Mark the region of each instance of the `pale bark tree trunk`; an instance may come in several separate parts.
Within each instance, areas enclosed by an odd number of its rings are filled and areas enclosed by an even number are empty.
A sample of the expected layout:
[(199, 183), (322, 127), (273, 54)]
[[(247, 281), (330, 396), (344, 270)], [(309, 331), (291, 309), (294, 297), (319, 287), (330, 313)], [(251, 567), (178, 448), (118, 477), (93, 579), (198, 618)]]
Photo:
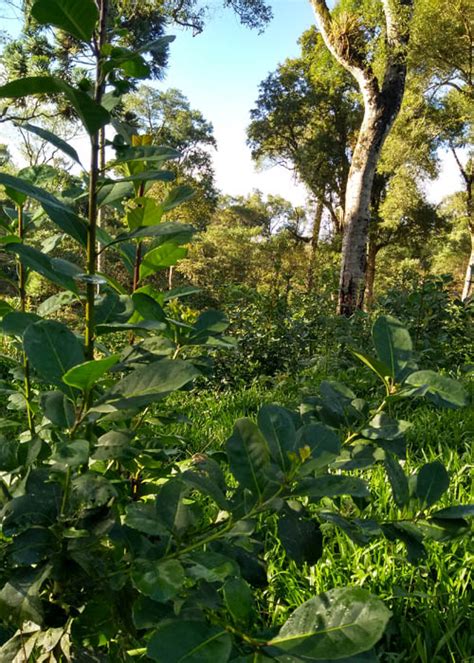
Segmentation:
[(359, 52), (350, 34), (338, 35), (325, 0), (311, 0), (325, 44), (338, 62), (350, 72), (357, 81), (364, 100), (364, 114), (347, 181), (344, 224), (345, 229), (339, 290), (338, 312), (348, 316), (363, 305), (367, 263), (367, 247), (372, 189), (375, 172), (384, 142), (399, 112), (403, 98), (406, 76), (406, 56), (413, 0), (382, 0), (386, 23), (386, 64), (383, 79), (379, 82), (363, 53)]
[(474, 281), (474, 203), (472, 190), (474, 181), (474, 159), (470, 158), (466, 166), (463, 166), (459, 158), (455, 149), (451, 148), (453, 154), (466, 185), (466, 210), (471, 242), (471, 252), (465, 275), (462, 296), (462, 300), (465, 301), (472, 296)]
[(379, 248), (374, 240), (370, 240), (368, 245), (367, 260), (366, 289), (365, 287), (365, 306), (368, 311), (373, 304), (374, 294), (374, 287), (376, 271), (376, 260)]
[(307, 289), (309, 294), (312, 290), (314, 285), (314, 275), (316, 266), (317, 252), (319, 241), (319, 237), (321, 226), (324, 205), (322, 200), (318, 200), (317, 207), (312, 232), (310, 248), (310, 254), (307, 278)]

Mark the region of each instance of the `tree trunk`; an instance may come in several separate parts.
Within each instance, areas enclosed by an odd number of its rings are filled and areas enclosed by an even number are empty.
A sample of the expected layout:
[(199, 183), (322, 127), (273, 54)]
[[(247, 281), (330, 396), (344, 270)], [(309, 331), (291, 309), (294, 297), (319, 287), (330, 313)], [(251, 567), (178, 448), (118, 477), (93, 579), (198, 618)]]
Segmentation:
[(462, 295), (462, 300), (465, 301), (472, 295), (473, 286), (474, 282), (474, 227), (471, 227), (470, 235), (471, 237), (471, 252), (469, 262), (466, 271), (463, 290)]
[(325, 0), (311, 0), (318, 19), (321, 34), (327, 47), (340, 64), (356, 79), (364, 100), (364, 115), (353, 157), (346, 188), (343, 251), (339, 289), (338, 313), (349, 316), (357, 309), (363, 307), (367, 252), (368, 231), (373, 180), (383, 144), (399, 112), (405, 89), (407, 48), (413, 0), (382, 0), (385, 19), (385, 50), (386, 61), (385, 70), (379, 79), (374, 73), (363, 51), (357, 45), (358, 33), (341, 35), (335, 25)]
[(365, 305), (367, 311), (372, 307), (374, 296), (374, 287), (376, 271), (376, 260), (379, 248), (374, 240), (370, 240), (368, 245), (367, 262), (366, 287), (365, 292)]
[(307, 290), (309, 294), (312, 290), (314, 285), (314, 277), (318, 244), (324, 206), (322, 200), (318, 200), (316, 212), (313, 225), (310, 249), (310, 254), (307, 278)]

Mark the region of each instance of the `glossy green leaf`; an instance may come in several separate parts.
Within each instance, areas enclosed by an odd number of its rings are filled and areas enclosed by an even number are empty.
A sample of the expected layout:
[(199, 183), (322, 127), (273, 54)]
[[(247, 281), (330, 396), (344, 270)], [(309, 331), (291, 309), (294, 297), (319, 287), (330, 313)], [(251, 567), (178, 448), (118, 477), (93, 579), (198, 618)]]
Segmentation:
[(390, 369), (390, 376), (395, 379), (399, 379), (403, 370), (412, 358), (413, 347), (411, 338), (409, 333), (401, 322), (392, 316), (379, 316), (373, 326), (372, 335), (378, 358), (386, 367)]
[(438, 461), (434, 461), (423, 466), (418, 473), (416, 479), (415, 496), (427, 506), (430, 506), (439, 500), (441, 496), (445, 493), (449, 486), (450, 481), (449, 476), (443, 464)]
[(33, 527), (14, 537), (12, 544), (9, 547), (8, 551), (13, 560), (20, 566), (28, 566), (39, 563), (48, 557), (56, 546), (57, 540), (49, 529), (41, 527)]
[(159, 270), (167, 268), (176, 265), (176, 263), (187, 255), (187, 249), (177, 245), (172, 242), (167, 242), (149, 251), (143, 258), (140, 268), (140, 279), (143, 279), (155, 273)]
[(126, 163), (132, 161), (145, 161), (157, 164), (163, 163), (169, 160), (174, 160), (179, 158), (183, 155), (177, 150), (168, 146), (135, 146), (131, 147), (128, 147), (121, 151), (119, 158), (114, 163), (110, 164), (109, 168), (113, 168), (117, 164)]
[(64, 386), (62, 379), (63, 375), (72, 367), (84, 361), (84, 352), (83, 345), (71, 331), (64, 325), (55, 321), (41, 321), (28, 327), (24, 335), (24, 348), (30, 364), (35, 371), (45, 382), (56, 385), (63, 389), (71, 390)]
[(305, 563), (313, 565), (321, 558), (322, 552), (322, 535), (319, 524), (316, 520), (310, 518), (303, 512), (296, 512), (287, 507), (279, 516), (278, 525), (278, 536), (285, 551), (288, 557), (293, 560), (300, 566)]
[(18, 453), (19, 451), (19, 445), (18, 440), (6, 438), (2, 435), (0, 438), (0, 472), (8, 472), (16, 469), (19, 465)]
[(78, 509), (96, 509), (104, 506), (116, 497), (117, 493), (113, 485), (105, 477), (89, 471), (73, 479), (72, 484), (72, 496), (71, 500), (74, 506)]
[(394, 500), (398, 507), (402, 508), (409, 502), (409, 487), (408, 480), (398, 460), (393, 454), (386, 452), (384, 462), (385, 467), (391, 486)]
[[(108, 123), (110, 118), (109, 113), (86, 93), (71, 86), (60, 78), (48, 76), (35, 76), (17, 79), (0, 87), (0, 98), (21, 98), (32, 95), (63, 94), (77, 113), (88, 133), (92, 135)], [(49, 0), (44, 0), (44, 4), (49, 4)], [(88, 4), (91, 0), (85, 0)]]
[(158, 663), (228, 663), (232, 646), (231, 636), (221, 627), (209, 625), (205, 622), (181, 619), (179, 620), (164, 620), (153, 633), (147, 648), (147, 656)]
[(267, 493), (271, 482), (269, 473), (270, 459), (270, 452), (268, 443), (258, 428), (250, 419), (242, 418), (235, 423), (232, 436), (227, 441), (226, 448), (231, 471), (242, 487), (249, 489), (261, 502)]
[(23, 123), (18, 125), (22, 129), (24, 129), (38, 136), (60, 150), (79, 164), (81, 164), (78, 154), (74, 148), (67, 142), (56, 135), (52, 132), (42, 127), (38, 127), (27, 123)]
[(381, 601), (365, 590), (353, 588), (331, 590), (304, 603), (293, 613), (274, 639), (269, 642), (272, 653), (283, 653), (309, 660), (325, 659), (332, 660), (355, 655), (371, 648), (382, 636), (391, 614)]
[(33, 313), (28, 313), (20, 311), (14, 311), (4, 316), (0, 324), (0, 328), (1, 332), (7, 335), (21, 337), (30, 325), (42, 320), (41, 317)]
[(42, 584), (48, 575), (50, 571), (49, 567), (38, 570), (36, 569), (15, 569), (10, 572), (8, 581), (0, 591), (0, 618), (6, 623), (20, 627), (25, 620), (30, 620), (39, 625), (43, 624), (43, 610), (39, 593)]
[(295, 426), (292, 418), (288, 411), (281, 407), (274, 405), (267, 405), (260, 409), (257, 420), (258, 426), (267, 441), (272, 459), (276, 462), (281, 469), (286, 472), (290, 469), (292, 464), (288, 454), (296, 452), (296, 435)]
[(101, 399), (119, 409), (128, 408), (143, 407), (182, 387), (197, 377), (200, 373), (191, 363), (181, 360), (173, 360), (165, 358), (137, 369), (121, 380)]
[(161, 205), (161, 207), (164, 213), (170, 211), (181, 204), (190, 200), (195, 197), (195, 190), (191, 186), (187, 185), (180, 185), (173, 188), (168, 195), (165, 200)]
[(24, 266), (36, 272), (55, 284), (72, 292), (78, 295), (78, 286), (74, 277), (79, 275), (83, 271), (74, 264), (58, 258), (52, 258), (32, 247), (21, 244), (12, 244), (5, 248), (7, 252), (16, 254)]
[(52, 391), (41, 394), (40, 403), (45, 417), (51, 421), (56, 426), (63, 429), (71, 428), (74, 424), (75, 420), (75, 409), (73, 403), (60, 391)]
[(93, 457), (96, 460), (125, 460), (130, 459), (137, 455), (138, 451), (130, 445), (132, 435), (122, 431), (112, 430), (99, 437)]
[(97, 5), (93, 0), (36, 0), (30, 10), (32, 15), (39, 24), (46, 25), (51, 25), (60, 29), (70, 34), (80, 41), (90, 41), (97, 23), (99, 16)]
[(423, 389), (427, 397), (438, 405), (456, 408), (466, 407), (467, 403), (467, 394), (464, 388), (459, 382), (448, 377), (429, 370), (423, 370), (410, 374), (406, 380), (406, 384)]
[(52, 460), (61, 465), (68, 467), (77, 467), (81, 465), (87, 465), (89, 460), (90, 446), (88, 440), (77, 439), (67, 443), (59, 443), (56, 448), (55, 453), (51, 456)]
[(27, 197), (37, 201), (41, 204), (44, 210), (55, 224), (64, 232), (86, 247), (87, 240), (87, 222), (79, 216), (67, 205), (48, 192), (24, 179), (5, 173), (0, 173), (0, 183), (12, 190), (19, 191)]
[(165, 323), (166, 325), (167, 321), (166, 314), (161, 306), (155, 299), (143, 292), (137, 292), (132, 295), (132, 298), (135, 310), (145, 319), (149, 319)]
[(235, 622), (240, 625), (247, 626), (250, 624), (255, 611), (255, 607), (252, 590), (247, 582), (242, 578), (235, 577), (227, 579), (223, 587), (223, 591), (224, 601), (227, 609)]
[(468, 504), (466, 505), (460, 505), (447, 507), (438, 511), (431, 513), (431, 518), (454, 519), (460, 519), (470, 517), (474, 517), (474, 504)]
[(363, 363), (381, 378), (381, 380), (385, 382), (386, 378), (391, 376), (391, 370), (383, 363), (375, 358), (369, 356), (361, 352), (351, 350), (352, 353)]
[(402, 437), (411, 426), (410, 422), (394, 419), (384, 413), (380, 413), (373, 417), (366, 428), (362, 429), (361, 434), (365, 438), (373, 440), (394, 440)]
[(183, 567), (179, 561), (173, 559), (161, 561), (157, 561), (144, 559), (137, 559), (133, 562), (131, 574), (133, 584), (139, 592), (159, 602), (165, 602), (173, 598), (179, 593), (185, 582), (185, 575)]
[(98, 380), (116, 364), (120, 360), (120, 355), (112, 355), (105, 358), (88, 361), (73, 367), (63, 375), (63, 380), (67, 385), (78, 388), (84, 392), (88, 392), (94, 387)]
[(146, 502), (148, 503), (135, 503), (129, 504), (126, 510), (125, 523), (127, 526), (140, 532), (153, 536), (163, 535), (166, 531), (163, 525), (160, 521), (156, 510), (155, 503)]
[(334, 431), (322, 424), (306, 424), (297, 431), (296, 446), (300, 454), (308, 458), (303, 466), (307, 471), (326, 467), (337, 458), (340, 452), (341, 445), (338, 437)]
[(111, 245), (121, 242), (133, 239), (152, 238), (158, 243), (161, 244), (168, 242), (179, 245), (186, 244), (190, 242), (195, 231), (194, 227), (188, 224), (173, 222), (164, 222), (156, 225), (138, 227), (132, 232), (117, 236), (110, 244)]
[(324, 497), (333, 497), (343, 495), (350, 495), (360, 497), (366, 497), (370, 496), (369, 487), (365, 481), (356, 477), (335, 475), (328, 474), (314, 478), (306, 478), (301, 480), (296, 487), (295, 494), (318, 499)]

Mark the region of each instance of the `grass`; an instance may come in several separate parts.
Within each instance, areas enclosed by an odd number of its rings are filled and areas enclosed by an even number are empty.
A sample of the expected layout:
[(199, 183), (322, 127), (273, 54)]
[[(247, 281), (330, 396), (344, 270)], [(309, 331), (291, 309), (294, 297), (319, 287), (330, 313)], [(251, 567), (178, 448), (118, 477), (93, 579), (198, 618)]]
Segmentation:
[[(281, 623), (289, 612), (312, 596), (331, 588), (351, 585), (365, 588), (385, 601), (392, 611), (393, 617), (377, 652), (382, 663), (466, 663), (474, 660), (474, 636), (472, 632), (474, 613), (472, 598), (474, 549), (468, 537), (446, 543), (431, 542), (427, 544), (427, 558), (417, 565), (411, 565), (407, 560), (403, 544), (380, 540), (360, 548), (338, 529), (331, 525), (324, 525), (324, 554), (316, 565), (299, 567), (286, 557), (270, 522), (265, 522), (269, 585), (262, 598), (262, 609), (268, 615), (269, 625)], [(439, 506), (473, 502), (471, 481), (473, 462), (471, 445), (474, 422), (473, 410), (444, 410), (419, 402), (416, 406), (408, 405), (402, 415), (413, 423), (407, 434), (408, 451), (405, 470), (412, 474), (424, 463), (440, 460), (447, 467), (452, 484)], [(180, 403), (180, 408), (191, 420), (190, 426), (178, 426), (178, 432), (185, 437), (189, 454), (218, 449), (231, 433), (235, 420), (245, 415), (254, 418), (261, 405), (271, 402), (293, 407), (298, 405), (301, 382), (295, 379), (287, 379), (278, 383), (256, 382), (249, 387), (226, 392), (201, 392)], [(382, 513), (384, 518), (400, 518), (383, 467), (378, 467), (366, 473), (374, 500), (364, 512), (364, 517)], [(365, 384), (362, 376), (358, 386)]]

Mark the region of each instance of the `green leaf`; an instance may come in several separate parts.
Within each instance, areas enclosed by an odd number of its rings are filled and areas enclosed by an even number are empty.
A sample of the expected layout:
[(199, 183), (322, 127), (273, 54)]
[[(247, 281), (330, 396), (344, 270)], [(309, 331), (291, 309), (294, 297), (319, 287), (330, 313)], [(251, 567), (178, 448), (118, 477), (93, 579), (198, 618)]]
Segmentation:
[(24, 335), (24, 348), (29, 361), (33, 369), (45, 382), (57, 385), (64, 390), (63, 376), (70, 368), (84, 361), (84, 353), (83, 346), (73, 333), (64, 325), (55, 321), (41, 321), (28, 327)]
[(3, 587), (0, 592), (0, 618), (7, 624), (12, 624), (20, 627), (24, 621), (30, 620), (39, 625), (43, 624), (43, 610), (39, 593), (41, 586), (48, 575), (50, 571), (49, 567), (38, 570), (36, 569), (14, 569), (10, 572), (8, 581)]
[(384, 462), (385, 467), (391, 486), (394, 500), (398, 507), (402, 508), (409, 502), (409, 487), (408, 480), (403, 470), (395, 456), (388, 452), (386, 452)]
[(74, 425), (75, 419), (75, 409), (73, 404), (70, 400), (66, 398), (65, 394), (60, 391), (52, 391), (41, 394), (40, 403), (45, 417), (51, 421), (56, 426), (63, 429), (69, 429)]
[(450, 481), (449, 476), (443, 464), (437, 461), (423, 465), (416, 478), (415, 496), (427, 506), (430, 506), (439, 500), (441, 496), (445, 493), (449, 486)]
[(48, 192), (24, 179), (4, 173), (0, 173), (0, 183), (12, 190), (19, 191), (27, 197), (37, 201), (41, 204), (44, 210), (55, 224), (64, 232), (84, 246), (87, 244), (87, 223), (83, 218), (79, 216), (67, 205)]
[(389, 368), (384, 364), (376, 359), (369, 356), (361, 352), (356, 351), (352, 349), (351, 352), (363, 363), (368, 367), (376, 374), (380, 377), (383, 382), (385, 382), (386, 378), (390, 376), (391, 372)]
[(67, 142), (45, 128), (35, 126), (28, 123), (22, 123), (17, 125), (22, 129), (24, 129), (40, 137), (53, 145), (79, 164), (81, 164), (78, 154), (74, 148)]
[(224, 601), (227, 609), (236, 623), (245, 627), (250, 624), (255, 611), (255, 609), (252, 591), (248, 583), (242, 578), (228, 578), (223, 587), (223, 591)]
[(57, 546), (58, 542), (50, 530), (42, 527), (33, 527), (23, 532), (14, 538), (12, 544), (9, 546), (8, 551), (14, 561), (21, 566), (28, 566), (39, 563), (48, 558)]
[(185, 581), (185, 575), (183, 567), (179, 561), (173, 559), (161, 561), (156, 561), (144, 559), (136, 559), (133, 563), (131, 573), (132, 582), (138, 591), (158, 602), (165, 602), (173, 598), (179, 593), (183, 586)]
[(270, 460), (270, 452), (268, 443), (257, 427), (250, 419), (242, 418), (235, 423), (232, 436), (228, 439), (226, 447), (231, 471), (242, 487), (249, 489), (261, 502), (267, 494), (271, 480), (269, 472)]
[(300, 453), (304, 454), (308, 453), (308, 460), (304, 463), (303, 468), (307, 471), (326, 467), (336, 459), (340, 452), (341, 445), (338, 437), (334, 431), (322, 424), (317, 423), (315, 424), (306, 424), (297, 431), (296, 446)]
[(70, 386), (75, 387), (85, 392), (89, 392), (95, 385), (99, 379), (119, 361), (121, 355), (112, 355), (102, 359), (91, 360), (75, 366), (68, 371), (63, 376), (63, 382)]
[(54, 454), (51, 456), (52, 460), (61, 465), (68, 467), (76, 467), (81, 465), (85, 465), (88, 463), (90, 450), (89, 442), (86, 440), (77, 439), (65, 444), (63, 443), (59, 443)]
[[(92, 135), (109, 122), (110, 118), (109, 113), (86, 93), (71, 86), (59, 78), (48, 76), (35, 76), (17, 79), (0, 87), (0, 98), (20, 98), (32, 95), (59, 94), (64, 94), (77, 113), (88, 133)], [(49, 4), (49, 0), (44, 0), (44, 4)]]
[(171, 190), (164, 202), (160, 206), (164, 213), (165, 213), (171, 210), (185, 202), (191, 199), (195, 196), (195, 190), (191, 186), (187, 185), (179, 185)]
[(18, 441), (13, 439), (8, 439), (0, 435), (0, 472), (9, 472), (15, 469), (19, 466), (19, 461), (18, 457), (19, 445)]
[(165, 358), (137, 369), (117, 383), (100, 401), (110, 403), (116, 409), (143, 407), (182, 387), (197, 377), (200, 373), (191, 363), (181, 360), (173, 360)]
[(183, 247), (179, 246), (172, 242), (167, 242), (149, 251), (143, 258), (140, 268), (140, 279), (143, 279), (161, 269), (168, 268), (175, 265), (176, 263), (187, 255), (187, 249)]
[(231, 636), (221, 627), (209, 625), (205, 622), (181, 619), (182, 620), (164, 620), (153, 633), (147, 648), (147, 656), (158, 663), (226, 663), (229, 659), (232, 646)]
[(31, 9), (31, 13), (37, 22), (43, 25), (51, 25), (60, 29), (70, 34), (80, 41), (91, 41), (99, 16), (97, 5), (91, 0), (36, 0)]
[(369, 423), (367, 428), (362, 429), (361, 434), (365, 438), (373, 440), (393, 440), (401, 438), (411, 425), (411, 423), (406, 421), (393, 419), (384, 413), (379, 413)]
[(155, 299), (143, 292), (137, 292), (132, 295), (133, 304), (135, 309), (143, 319), (151, 319), (160, 322), (167, 323), (166, 315), (162, 307)]
[(405, 382), (408, 384), (418, 388), (422, 388), (426, 394), (428, 398), (438, 405), (454, 408), (466, 407), (468, 401), (466, 392), (462, 385), (457, 381), (430, 370), (418, 371), (409, 375)]
[(42, 318), (35, 314), (18, 311), (14, 311), (4, 316), (0, 324), (0, 328), (3, 333), (7, 335), (21, 337), (30, 325), (42, 320)]
[(370, 496), (370, 492), (367, 483), (363, 480), (356, 477), (332, 475), (328, 475), (322, 476), (318, 476), (314, 478), (301, 479), (295, 490), (295, 494), (319, 499), (323, 497), (333, 497), (343, 495), (348, 495), (360, 497), (366, 497)]
[(179, 245), (186, 244), (190, 242), (196, 229), (192, 225), (176, 222), (164, 222), (155, 225), (138, 227), (132, 232), (123, 234), (116, 237), (109, 245), (110, 246), (117, 243), (133, 239), (150, 238), (154, 238), (156, 243), (162, 244), (168, 242)]
[(448, 507), (445, 508), (432, 513), (431, 514), (431, 518), (454, 519), (459, 519), (469, 517), (474, 517), (474, 504), (470, 504), (466, 505), (460, 505)]
[(15, 253), (19, 258), (22, 264), (33, 271), (38, 273), (53, 283), (78, 295), (78, 287), (74, 277), (79, 275), (82, 270), (74, 264), (58, 258), (52, 258), (32, 247), (21, 244), (11, 244), (6, 247), (7, 252)]
[(38, 306), (37, 311), (38, 315), (42, 317), (47, 317), (56, 312), (65, 306), (69, 305), (77, 299), (72, 292), (63, 291), (46, 299)]
[(186, 572), (190, 577), (208, 582), (222, 582), (230, 576), (235, 576), (239, 574), (239, 568), (237, 563), (233, 559), (221, 554), (209, 550), (205, 551), (196, 551), (187, 556), (186, 561), (190, 565)]
[(296, 432), (292, 416), (286, 409), (275, 405), (268, 405), (261, 408), (258, 414), (257, 422), (260, 429), (267, 441), (272, 458), (284, 472), (288, 471), (292, 465), (289, 454), (296, 452)]
[(278, 535), (285, 551), (288, 557), (293, 560), (300, 566), (305, 563), (313, 565), (322, 557), (322, 536), (318, 522), (304, 516), (304, 510), (301, 514), (287, 507), (279, 517), (278, 524)]
[(128, 505), (126, 510), (125, 523), (127, 526), (140, 532), (153, 536), (163, 535), (166, 531), (161, 522), (159, 521), (155, 503), (133, 503)]
[(409, 333), (400, 321), (391, 316), (380, 316), (374, 324), (372, 331), (373, 339), (378, 358), (384, 365), (390, 369), (390, 376), (395, 379), (399, 379), (404, 369), (412, 358), (412, 341)]
[(93, 456), (94, 460), (127, 460), (132, 458), (137, 455), (138, 451), (130, 446), (130, 443), (132, 435), (126, 432), (112, 430), (101, 436), (98, 440), (96, 449)]
[(293, 613), (275, 638), (268, 643), (272, 649), (267, 649), (268, 653), (279, 652), (310, 660), (326, 659), (332, 660), (355, 655), (372, 647), (382, 636), (391, 614), (381, 601), (365, 590), (353, 588), (331, 590), (306, 602)]
[(146, 161), (160, 164), (170, 160), (178, 159), (183, 155), (177, 150), (168, 146), (135, 146), (125, 148), (121, 153), (118, 159), (108, 167), (113, 169), (116, 165), (126, 163), (132, 161)]
[(104, 506), (110, 501), (117, 496), (117, 492), (111, 483), (104, 477), (90, 471), (73, 479), (72, 484), (72, 502), (76, 508), (95, 509)]

